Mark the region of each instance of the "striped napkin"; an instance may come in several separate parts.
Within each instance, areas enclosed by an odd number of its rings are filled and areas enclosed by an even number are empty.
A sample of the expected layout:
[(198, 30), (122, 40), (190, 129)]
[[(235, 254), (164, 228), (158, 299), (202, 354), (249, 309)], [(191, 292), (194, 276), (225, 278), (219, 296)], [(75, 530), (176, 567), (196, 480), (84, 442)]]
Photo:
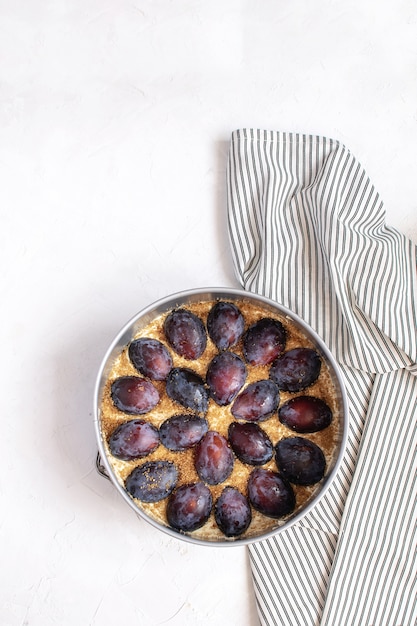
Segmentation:
[(322, 337), (339, 363), (345, 382), (350, 405), (348, 444), (345, 455), (333, 485), (312, 511), (300, 522), (273, 538), (248, 546), (260, 623), (264, 626), (414, 626), (417, 618), (415, 599), (415, 426), (417, 387), (417, 311), (416, 246), (396, 230), (386, 226), (382, 201), (359, 162), (342, 143), (325, 137), (242, 128), (232, 133), (227, 173), (229, 235), (236, 274), (244, 289), (269, 297), (295, 311)]

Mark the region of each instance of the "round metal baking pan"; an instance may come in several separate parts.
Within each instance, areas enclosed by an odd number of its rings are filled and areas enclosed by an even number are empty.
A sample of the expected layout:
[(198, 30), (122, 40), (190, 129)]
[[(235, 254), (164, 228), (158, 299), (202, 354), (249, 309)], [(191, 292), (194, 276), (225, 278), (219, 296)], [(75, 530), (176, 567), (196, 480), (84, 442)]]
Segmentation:
[[(143, 519), (158, 529), (178, 539), (201, 545), (214, 546), (230, 546), (243, 545), (266, 539), (281, 532), (302, 519), (321, 499), (329, 488), (338, 470), (345, 450), (348, 425), (348, 406), (344, 382), (338, 365), (326, 345), (304, 320), (287, 308), (265, 297), (238, 289), (220, 288), (200, 288), (181, 292), (170, 295), (144, 308), (129, 321), (125, 325), (114, 338), (103, 359), (97, 377), (94, 395), (94, 419), (98, 447), (97, 468), (101, 475), (108, 477), (127, 504)], [(276, 528), (258, 536), (209, 541), (195, 537), (190, 534), (182, 533), (158, 522), (148, 515), (139, 507), (117, 479), (108, 458), (101, 427), (101, 405), (105, 384), (115, 360), (141, 329), (145, 327), (155, 318), (175, 308), (192, 303), (207, 300), (214, 301), (218, 300), (239, 301), (245, 300), (263, 307), (265, 313), (278, 314), (299, 329), (313, 344), (328, 366), (335, 387), (339, 426), (336, 448), (331, 465), (327, 469), (326, 474), (317, 488), (313, 498), (283, 522), (278, 520)]]

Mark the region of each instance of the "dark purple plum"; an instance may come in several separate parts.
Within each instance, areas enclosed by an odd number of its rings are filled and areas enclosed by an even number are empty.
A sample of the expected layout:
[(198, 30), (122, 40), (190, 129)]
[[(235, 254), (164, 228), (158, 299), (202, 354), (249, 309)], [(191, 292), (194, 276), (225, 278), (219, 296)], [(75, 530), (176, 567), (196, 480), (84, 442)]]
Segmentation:
[(323, 478), (326, 466), (325, 456), (321, 448), (311, 441), (302, 437), (288, 437), (280, 440), (275, 447), (277, 464), (280, 471), (290, 483), (301, 485), (312, 485), (318, 482)]
[(181, 485), (168, 499), (166, 513), (168, 522), (171, 527), (182, 532), (191, 532), (203, 526), (207, 521), (211, 513), (213, 501), (211, 493), (208, 487), (202, 482)]
[(222, 532), (228, 537), (235, 537), (240, 535), (247, 530), (251, 522), (252, 517), (251, 508), (247, 499), (239, 490), (228, 485), (222, 492), (215, 504), (214, 509), (215, 521)]
[(208, 424), (207, 420), (196, 415), (181, 414), (170, 417), (161, 424), (159, 431), (160, 440), (165, 447), (173, 451), (182, 451), (190, 448), (196, 445), (208, 431)]
[(149, 412), (158, 404), (160, 397), (158, 392), (154, 385), (149, 381), (143, 378), (135, 376), (123, 376), (115, 380), (111, 386), (111, 395), (114, 405), (120, 410), (128, 414), (137, 415), (143, 414)]
[(279, 518), (289, 514), (295, 509), (295, 494), (290, 484), (283, 476), (276, 472), (263, 468), (258, 467), (253, 470), (248, 481), (248, 494), (249, 500), (253, 507), (263, 515), (273, 518)]
[(195, 449), (195, 456), (194, 458), (195, 468), (201, 480), (211, 485), (219, 484), (226, 480), (232, 472), (234, 463), (234, 456), (226, 438), (217, 432), (210, 430), (197, 445)]
[(178, 471), (174, 463), (167, 461), (149, 461), (133, 470), (126, 480), (125, 485), (128, 492), (132, 497), (147, 503), (157, 502), (167, 497), (173, 490), (177, 484), (178, 476)]
[(272, 380), (261, 380), (250, 384), (237, 396), (231, 408), (231, 412), (236, 419), (250, 421), (263, 421), (269, 418), (278, 408), (280, 397), (277, 385)]
[(266, 432), (255, 423), (245, 423), (233, 422), (229, 425), (228, 434), (228, 439), (231, 447), (238, 459), (244, 463), (251, 465), (262, 465), (269, 461), (273, 456), (274, 449), (271, 441)]
[(150, 423), (143, 420), (135, 419), (123, 423), (116, 428), (112, 433), (108, 441), (111, 452), (114, 456), (122, 460), (131, 460), (141, 458), (147, 456), (158, 447), (160, 442), (159, 435), (157, 428)]
[(230, 404), (235, 398), (245, 382), (247, 374), (246, 367), (242, 359), (237, 355), (231, 352), (225, 351), (215, 356), (209, 364), (206, 375), (206, 382), (208, 386), (211, 398), (220, 406), (224, 406)]
[(186, 368), (173, 368), (168, 375), (166, 383), (166, 392), (169, 397), (183, 406), (192, 410), (198, 413), (205, 413), (208, 408), (209, 394), (208, 390), (205, 386), (204, 381), (197, 373), (190, 369)]
[(215, 304), (211, 309), (207, 318), (207, 329), (210, 337), (219, 350), (226, 350), (237, 344), (243, 334), (245, 324), (243, 315), (237, 306), (233, 303), (220, 301)]
[(249, 364), (256, 366), (269, 365), (284, 352), (286, 341), (286, 330), (280, 321), (270, 318), (263, 318), (252, 325), (245, 333), (243, 337), (244, 357)]
[(298, 347), (288, 351), (272, 363), (269, 374), (271, 379), (277, 384), (280, 390), (291, 392), (298, 392), (308, 387), (314, 383), (319, 376), (321, 368), (321, 360), (317, 352), (314, 349)]
[(194, 360), (199, 358), (203, 353), (206, 347), (207, 341), (207, 336), (205, 327), (201, 319), (189, 310), (180, 308), (173, 311), (165, 318), (164, 327), (165, 336), (169, 344), (177, 354), (188, 360)]
[(168, 350), (164, 344), (157, 340), (150, 338), (140, 338), (131, 342), (128, 349), (129, 357), (135, 368), (143, 375), (153, 380), (165, 380), (172, 366), (172, 359)]
[(281, 406), (278, 411), (279, 421), (292, 430), (299, 433), (310, 433), (319, 431), (329, 426), (332, 420), (332, 412), (330, 408), (322, 399), (313, 396), (302, 395), (292, 398)]

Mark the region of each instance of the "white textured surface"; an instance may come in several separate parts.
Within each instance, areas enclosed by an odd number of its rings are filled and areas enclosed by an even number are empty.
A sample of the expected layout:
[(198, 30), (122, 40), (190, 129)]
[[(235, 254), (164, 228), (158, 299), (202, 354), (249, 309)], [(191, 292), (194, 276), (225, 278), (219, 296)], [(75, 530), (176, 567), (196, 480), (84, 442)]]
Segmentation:
[(92, 402), (95, 376), (105, 350), (118, 329), (143, 306), (174, 291), (201, 286), (236, 286), (229, 254), (225, 220), (225, 166), (230, 134), (235, 128), (249, 126), (326, 135), (341, 140), (358, 156), (385, 202), (388, 222), (417, 241), (417, 183), (415, 148), (417, 144), (417, 8), (412, 0), (294, 2), (234, 0), (171, 1), (79, 0), (0, 0), (0, 205), (2, 213), (1, 278), (2, 309), (1, 342), (2, 413), (0, 494), (1, 514), (0, 623), (5, 626), (70, 626), (126, 624), (185, 626), (258, 626), (245, 549), (205, 549), (168, 538), (137, 518), (108, 482), (96, 473)]

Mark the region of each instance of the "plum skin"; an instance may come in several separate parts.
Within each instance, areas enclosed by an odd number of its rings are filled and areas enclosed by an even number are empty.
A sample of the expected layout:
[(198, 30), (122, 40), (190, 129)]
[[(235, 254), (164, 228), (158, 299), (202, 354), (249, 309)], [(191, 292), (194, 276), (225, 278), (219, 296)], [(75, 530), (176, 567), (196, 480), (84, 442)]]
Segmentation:
[(242, 391), (237, 396), (232, 406), (231, 411), (235, 418), (248, 421), (263, 421), (271, 417), (278, 407), (280, 398), (278, 387), (272, 380), (260, 380), (250, 384)]
[(129, 358), (136, 369), (143, 375), (153, 380), (165, 380), (172, 366), (172, 358), (168, 350), (164, 344), (156, 339), (148, 338), (139, 338), (130, 343), (128, 349)]
[(173, 451), (183, 451), (196, 445), (208, 431), (208, 424), (207, 420), (196, 415), (182, 414), (176, 415), (169, 418), (162, 423), (159, 428), (159, 434), (160, 440), (165, 447)]
[(160, 398), (159, 393), (154, 385), (149, 381), (143, 378), (136, 376), (123, 376), (114, 380), (111, 386), (111, 395), (114, 405), (120, 410), (128, 414), (139, 415), (146, 413), (153, 409), (158, 403)]
[(182, 485), (171, 494), (167, 502), (166, 514), (169, 525), (176, 530), (184, 532), (191, 532), (203, 526), (207, 521), (211, 513), (213, 501), (211, 493), (208, 487), (202, 482), (196, 482)]
[(286, 329), (280, 321), (272, 318), (262, 318), (249, 327), (243, 337), (244, 358), (250, 364), (255, 366), (262, 365), (269, 365), (282, 354), (285, 348), (287, 336)]
[(275, 382), (281, 390), (291, 392), (298, 392), (312, 385), (319, 378), (321, 367), (321, 360), (317, 352), (313, 349), (300, 347), (302, 348), (295, 348), (286, 352), (272, 363), (269, 374), (271, 380)]
[(188, 368), (181, 368), (172, 368), (167, 378), (166, 385), (166, 391), (168, 396), (183, 406), (199, 413), (206, 413), (208, 407), (209, 393), (202, 378), (195, 372)]
[(246, 367), (242, 359), (234, 353), (226, 351), (215, 356), (209, 364), (206, 375), (206, 380), (211, 397), (218, 405), (223, 406), (230, 404), (235, 398), (244, 384), (246, 379), (247, 374)]
[(271, 470), (260, 467), (256, 467), (249, 476), (248, 485), (248, 491), (249, 501), (255, 509), (267, 517), (276, 518), (282, 517), (292, 512), (295, 507), (295, 494), (289, 482), (280, 474)]
[(160, 460), (162, 461), (149, 461), (140, 466), (136, 467), (127, 478), (125, 482), (126, 489), (131, 496), (147, 503), (157, 502), (168, 497), (170, 493), (174, 490), (178, 480), (178, 471), (173, 462)]
[(252, 516), (251, 508), (247, 499), (239, 490), (231, 486), (226, 486), (217, 500), (214, 506), (215, 521), (222, 532), (228, 537), (237, 537), (247, 530), (251, 522)]
[(279, 441), (275, 447), (276, 458), (277, 464), (281, 472), (291, 483), (301, 485), (312, 485), (318, 483), (323, 477), (325, 472), (326, 464), (324, 453), (319, 446), (313, 442), (303, 437), (296, 436), (285, 438)]
[(207, 327), (208, 333), (213, 342), (219, 350), (226, 350), (237, 344), (243, 334), (245, 324), (243, 315), (237, 306), (230, 302), (219, 301), (210, 309), (207, 319)]
[(229, 442), (234, 452), (240, 461), (249, 465), (262, 465), (268, 462), (273, 456), (274, 449), (271, 441), (266, 432), (259, 427), (256, 423), (245, 423), (233, 422), (229, 425), (228, 432), (228, 436)]
[(113, 431), (108, 441), (111, 452), (115, 457), (125, 461), (141, 458), (147, 456), (159, 446), (160, 441), (158, 429), (150, 423), (139, 419), (135, 419), (121, 424)]
[(233, 469), (234, 463), (234, 456), (226, 438), (217, 432), (209, 430), (196, 447), (194, 460), (195, 468), (201, 480), (211, 485), (215, 485), (224, 482), (230, 475)]
[(279, 408), (278, 413), (279, 420), (286, 426), (297, 433), (313, 433), (327, 428), (331, 423), (333, 416), (330, 407), (321, 399), (315, 396), (301, 395), (290, 399)]
[(166, 318), (164, 324), (164, 330), (165, 336), (169, 344), (177, 354), (188, 360), (195, 360), (199, 358), (205, 350), (207, 343), (207, 339), (206, 330), (201, 319), (189, 310), (180, 308), (172, 311)]

